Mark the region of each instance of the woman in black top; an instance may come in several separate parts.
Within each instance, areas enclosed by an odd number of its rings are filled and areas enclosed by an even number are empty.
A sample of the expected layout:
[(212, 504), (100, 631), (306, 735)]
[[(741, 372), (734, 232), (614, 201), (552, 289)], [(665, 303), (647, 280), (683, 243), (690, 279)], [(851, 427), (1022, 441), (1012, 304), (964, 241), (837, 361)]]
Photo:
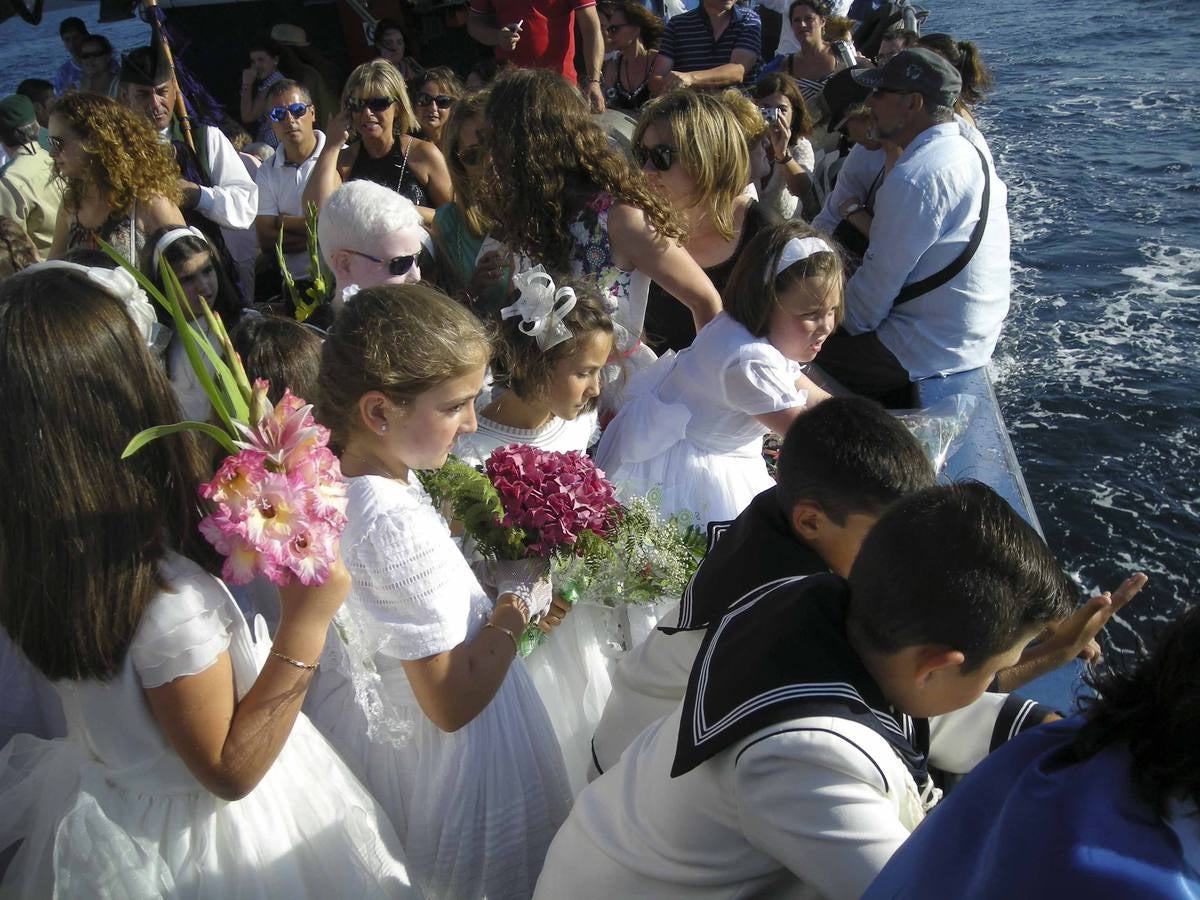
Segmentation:
[[(779, 215), (744, 192), (751, 179), (751, 148), (761, 154), (761, 139), (767, 125), (755, 105), (734, 88), (718, 95), (686, 90), (672, 91), (645, 105), (633, 139), (634, 153), (651, 182), (668, 197), (688, 224), (684, 247), (705, 272), (718, 291), (722, 291), (743, 248), (760, 229), (779, 222)], [(645, 323), (644, 341), (659, 354), (668, 349), (679, 350), (691, 344), (696, 328), (686, 310), (680, 315), (672, 306), (680, 306), (652, 283)]]
[(651, 13), (637, 0), (619, 0), (603, 5), (599, 12), (604, 29), (606, 54), (616, 51), (616, 56), (604, 63), (601, 80), (607, 106), (611, 108), (637, 112), (650, 98), (648, 80), (653, 63), (657, 56), (657, 45), (663, 29), (662, 21)]

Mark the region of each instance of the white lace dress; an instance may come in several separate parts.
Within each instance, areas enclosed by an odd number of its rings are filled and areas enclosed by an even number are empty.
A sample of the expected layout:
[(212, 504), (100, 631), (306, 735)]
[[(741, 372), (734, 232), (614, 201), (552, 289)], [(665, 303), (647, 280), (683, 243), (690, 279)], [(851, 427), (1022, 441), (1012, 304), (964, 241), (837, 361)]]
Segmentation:
[[(611, 673), (614, 660), (602, 650), (612, 629), (611, 613), (596, 605), (577, 605), (548, 638), (525, 659), (525, 666), (543, 702), (561, 747), (572, 794), (577, 794), (586, 786), (590, 754), (590, 742), (611, 689)], [(585, 451), (592, 440), (597, 417), (594, 411), (567, 422), (555, 417), (537, 430), (511, 428), (477, 413), (478, 427), (474, 433), (461, 435), (456, 441), (454, 453), (459, 459), (479, 467), (496, 447), (519, 443), (550, 451)], [(485, 407), (494, 397), (481, 397), (480, 402)]]
[(171, 587), (158, 594), (147, 608), (119, 673), (109, 681), (56, 681), (67, 723), (67, 737), (49, 741), (19, 734), (0, 753), (0, 849), (23, 838), (0, 889), (4, 896), (39, 898), (302, 898), (415, 896), (402, 862), (400, 844), (386, 816), (302, 714), (275, 762), (252, 792), (239, 801), (223, 801), (202, 787), (168, 743), (149, 710), (143, 691), (206, 670), (227, 650), (239, 699), (254, 682), (265, 646), (256, 646), (235, 603), (221, 584), (190, 561), (172, 554), (163, 561), (160, 572)]
[(386, 478), (366, 476), (348, 479), (348, 526), (340, 541), (344, 560), (353, 580), (351, 592), (331, 629), (325, 652), (339, 673), (324, 672), (308, 707), (316, 723), (362, 777), (394, 821), (418, 887), (432, 898), (526, 898), (531, 895), (552, 837), (568, 812), (570, 799), (561, 756), (547, 715), (520, 660), (514, 662), (489, 705), (467, 725), (452, 733), (442, 732), (420, 709), (401, 663), (446, 652), (475, 637), (487, 620), (492, 605), (420, 484), (406, 485)]
[(663, 512), (669, 515), (690, 510), (698, 525), (734, 519), (758, 493), (774, 484), (761, 455), (761, 440), (768, 430), (754, 416), (806, 405), (807, 393), (795, 386), (802, 369), (763, 338), (755, 338), (740, 324), (722, 312), (700, 331), (692, 345), (676, 355), (666, 354), (628, 384), (626, 404), (606, 429), (597, 448), (596, 461), (624, 497), (641, 496), (661, 486)]

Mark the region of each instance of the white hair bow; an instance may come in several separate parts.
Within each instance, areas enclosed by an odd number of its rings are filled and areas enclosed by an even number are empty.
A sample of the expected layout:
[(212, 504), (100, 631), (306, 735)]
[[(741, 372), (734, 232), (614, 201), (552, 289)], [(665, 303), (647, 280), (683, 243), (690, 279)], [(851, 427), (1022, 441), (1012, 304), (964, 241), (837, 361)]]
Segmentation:
[(520, 315), (519, 331), (537, 340), (539, 349), (544, 352), (574, 336), (562, 322), (576, 304), (577, 300), (574, 290), (566, 286), (557, 288), (544, 266), (540, 265), (515, 275), (512, 280), (519, 293), (518, 299), (511, 305), (500, 310), (502, 320)]
[(89, 267), (62, 260), (52, 260), (30, 266), (18, 273), (16, 277), (52, 269), (66, 269), (82, 273), (92, 282), (123, 303), (127, 313), (141, 334), (148, 348), (156, 354), (160, 353), (170, 341), (170, 331), (159, 323), (153, 306), (131, 273), (122, 268)]
[(768, 284), (788, 268), (798, 262), (822, 252), (834, 252), (829, 244), (817, 237), (791, 238), (785, 245), (773, 272), (769, 271), (764, 275), (764, 283)]

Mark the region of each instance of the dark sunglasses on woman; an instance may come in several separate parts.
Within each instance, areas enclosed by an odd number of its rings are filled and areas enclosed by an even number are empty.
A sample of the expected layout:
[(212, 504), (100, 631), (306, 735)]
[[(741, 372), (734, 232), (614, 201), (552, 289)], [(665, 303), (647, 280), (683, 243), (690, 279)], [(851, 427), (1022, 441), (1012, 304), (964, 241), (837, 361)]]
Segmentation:
[(673, 156), (677, 151), (668, 145), (664, 144), (647, 147), (639, 144), (633, 147), (633, 154), (639, 166), (644, 168), (648, 160), (656, 171), (663, 172), (669, 170), (673, 163)]
[(395, 102), (392, 98), (386, 97), (356, 98), (352, 97), (347, 99), (345, 104), (348, 111), (352, 113), (358, 113), (367, 108), (371, 113), (378, 115), (390, 107)]
[(422, 92), (416, 95), (415, 101), (418, 106), (428, 106), (432, 104), (436, 104), (437, 108), (443, 110), (447, 109), (454, 103), (454, 98), (447, 95), (431, 95), (425, 92)]
[(292, 118), (298, 120), (304, 116), (311, 107), (311, 104), (299, 103), (292, 103), (294, 104), (282, 105), (273, 107), (266, 113), (271, 122), (283, 122), (285, 118), (289, 113)]
[(376, 263), (385, 266), (390, 275), (394, 277), (402, 276), (409, 272), (417, 259), (417, 254), (393, 257), (389, 261), (358, 251), (346, 248), (348, 252)]
[(456, 156), (461, 163), (466, 166), (475, 166), (480, 164), (483, 160), (487, 152), (485, 148), (478, 144), (456, 151)]

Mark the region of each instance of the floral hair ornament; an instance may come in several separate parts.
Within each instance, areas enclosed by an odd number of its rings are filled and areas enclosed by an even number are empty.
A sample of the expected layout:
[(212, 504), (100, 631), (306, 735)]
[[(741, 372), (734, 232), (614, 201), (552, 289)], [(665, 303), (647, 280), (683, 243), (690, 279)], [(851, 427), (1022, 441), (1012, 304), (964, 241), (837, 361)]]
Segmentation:
[(518, 327), (522, 333), (535, 339), (540, 350), (544, 352), (573, 337), (572, 332), (564, 325), (564, 320), (577, 303), (575, 291), (567, 286), (556, 288), (553, 280), (541, 264), (515, 275), (512, 280), (519, 293), (517, 301), (500, 311), (502, 321), (517, 315), (522, 320)]
[(163, 253), (174, 243), (185, 237), (197, 237), (211, 248), (211, 244), (205, 234), (195, 226), (173, 228), (163, 234), (154, 248), (152, 256), (152, 270), (157, 270)]
[(764, 277), (764, 283), (768, 284), (793, 265), (818, 253), (832, 253), (833, 251), (829, 244), (820, 238), (810, 236), (801, 238), (794, 237), (785, 244), (773, 272), (768, 272)]
[(53, 269), (64, 269), (76, 271), (123, 303), (127, 313), (142, 336), (147, 347), (154, 353), (160, 354), (169, 342), (171, 332), (158, 322), (156, 311), (134, 277), (122, 268), (89, 267), (63, 260), (52, 260), (30, 266), (10, 277), (16, 278), (26, 274)]

